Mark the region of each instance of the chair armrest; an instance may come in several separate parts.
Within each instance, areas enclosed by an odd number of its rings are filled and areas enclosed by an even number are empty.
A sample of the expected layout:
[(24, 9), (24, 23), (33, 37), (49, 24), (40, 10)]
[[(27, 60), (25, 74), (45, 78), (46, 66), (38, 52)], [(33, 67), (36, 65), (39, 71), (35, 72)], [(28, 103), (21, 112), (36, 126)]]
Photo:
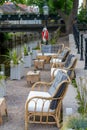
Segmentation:
[(53, 81), (51, 82), (44, 82), (41, 81), (34, 83), (31, 89), (31, 90), (35, 90), (36, 87), (36, 90), (41, 91), (41, 90), (46, 91), (47, 91), (48, 87), (50, 87), (52, 85)]
[(58, 55), (54, 55), (52, 56), (50, 57), (52, 58), (58, 58)]
[(69, 68), (62, 68), (67, 71), (70, 70), (74, 70), (76, 68), (71, 68), (67, 67)]
[(62, 69), (63, 72), (67, 73), (68, 70), (67, 70), (63, 68), (55, 68), (53, 71), (51, 78), (52, 82), (55, 77), (54, 75), (55, 71)]
[(74, 72), (75, 68), (69, 68), (66, 70), (68, 75), (71, 81), (74, 77), (75, 79), (75, 73)]
[(55, 68), (56, 65), (53, 63), (51, 67), (51, 68)]
[(54, 78), (54, 74), (56, 70), (57, 72), (58, 68), (55, 68), (53, 71), (51, 78), (52, 82)]
[(58, 68), (63, 68), (65, 63), (66, 62), (56, 62), (58, 63), (53, 63), (51, 67), (51, 68), (55, 68), (53, 67)]
[(54, 55), (50, 58), (62, 59), (64, 57), (59, 54), (56, 55)]

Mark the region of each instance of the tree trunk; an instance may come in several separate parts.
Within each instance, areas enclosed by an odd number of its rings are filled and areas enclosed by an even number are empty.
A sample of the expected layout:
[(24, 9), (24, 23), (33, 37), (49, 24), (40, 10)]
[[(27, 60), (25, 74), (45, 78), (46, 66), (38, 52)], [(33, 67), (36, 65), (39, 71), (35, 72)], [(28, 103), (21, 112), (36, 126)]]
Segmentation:
[(66, 30), (66, 34), (72, 33), (73, 30), (72, 29), (74, 17), (72, 12), (68, 17), (69, 18), (65, 19), (65, 24)]
[(58, 10), (59, 15), (63, 18), (64, 22), (65, 22), (66, 34), (72, 33), (72, 26), (75, 19), (77, 15), (78, 7), (79, 0), (73, 0), (73, 6), (71, 12), (69, 16), (65, 16), (67, 15), (62, 12), (60, 11), (62, 10)]
[(65, 23), (66, 27), (66, 32), (67, 34), (72, 33), (73, 30), (72, 29), (73, 24), (78, 12), (78, 8), (79, 0), (73, 0), (73, 7), (71, 12), (68, 18), (68, 21), (67, 19)]

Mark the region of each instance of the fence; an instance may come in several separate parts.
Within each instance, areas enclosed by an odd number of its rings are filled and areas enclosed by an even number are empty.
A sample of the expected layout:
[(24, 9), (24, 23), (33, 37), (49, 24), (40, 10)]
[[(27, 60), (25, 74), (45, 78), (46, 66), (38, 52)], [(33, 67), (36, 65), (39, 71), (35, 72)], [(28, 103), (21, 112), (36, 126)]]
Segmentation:
[[(80, 54), (80, 61), (81, 59), (84, 63), (85, 61), (84, 70), (84, 71), (85, 72), (85, 70), (87, 70), (87, 35), (85, 30), (84, 32), (84, 27), (82, 31), (79, 30), (77, 25), (75, 23), (73, 26), (73, 34), (77, 50), (79, 50), (76, 52)], [(82, 74), (81, 77), (78, 78), (78, 83), (77, 81), (78, 86), (77, 84), (78, 88), (77, 87), (78, 91), (78, 96), (77, 96), (79, 99), (80, 104), (79, 104), (81, 109), (84, 109), (82, 110), (84, 114), (87, 114), (87, 75), (85, 75), (87, 73), (85, 73), (84, 74), (84, 77)]]
[(82, 31), (79, 30), (77, 25), (75, 23), (73, 26), (73, 33), (76, 46), (77, 50), (77, 53), (80, 54), (80, 60), (85, 60), (85, 64), (84, 69), (87, 69), (87, 34), (83, 32), (85, 31), (84, 30)]

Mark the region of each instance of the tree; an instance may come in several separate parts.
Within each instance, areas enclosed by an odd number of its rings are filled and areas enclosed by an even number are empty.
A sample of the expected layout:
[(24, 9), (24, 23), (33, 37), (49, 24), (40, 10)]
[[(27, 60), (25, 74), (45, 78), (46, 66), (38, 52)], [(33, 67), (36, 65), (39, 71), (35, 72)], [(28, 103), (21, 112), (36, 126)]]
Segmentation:
[(87, 22), (87, 9), (86, 9), (82, 7), (81, 6), (78, 16), (78, 22), (81, 23), (86, 24)]
[[(14, 0), (16, 1), (12, 0), (11, 1), (12, 2), (21, 3), (22, 4), (26, 4), (26, 1), (24, 0)], [(10, 0), (0, 0), (0, 5), (2, 5), (2, 4), (6, 2), (4, 1), (8, 1)]]
[(78, 6), (79, 0), (49, 0), (49, 5), (52, 11), (52, 9), (53, 9), (57, 11), (57, 12), (61, 17), (64, 21), (65, 23), (66, 33), (68, 34), (72, 32), (72, 28), (73, 22), (77, 15), (78, 10)]
[[(78, 6), (79, 0), (46, 0), (47, 3), (49, 7), (50, 13), (59, 14), (64, 21), (66, 30), (67, 35), (68, 34), (72, 32), (72, 26), (73, 22), (77, 15), (78, 10)], [(43, 7), (45, 1), (44, 0), (40, 1), (42, 0), (27, 0), (27, 3), (30, 4), (37, 4), (40, 8), (41, 12), (42, 11), (42, 7)]]
[[(78, 7), (79, 0), (46, 0), (47, 3), (50, 9), (49, 8), (50, 12), (50, 13), (59, 14), (64, 21), (66, 30), (67, 35), (68, 34), (72, 32), (72, 25), (75, 18), (77, 17)], [(45, 1), (43, 0), (25, 0), (27, 1), (23, 0), (15, 0), (16, 1), (14, 2), (21, 3), (26, 3), (28, 5), (35, 4), (39, 6), (41, 12), (42, 12), (42, 8), (44, 4)], [(4, 0), (1, 1), (3, 2)], [(15, 1), (13, 0), (11, 0), (13, 1)]]

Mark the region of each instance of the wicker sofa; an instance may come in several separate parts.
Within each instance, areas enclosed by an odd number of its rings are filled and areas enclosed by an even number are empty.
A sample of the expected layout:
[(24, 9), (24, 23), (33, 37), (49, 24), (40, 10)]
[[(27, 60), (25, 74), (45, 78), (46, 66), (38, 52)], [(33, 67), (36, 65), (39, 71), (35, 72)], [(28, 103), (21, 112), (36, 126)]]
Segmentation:
[(38, 82), (33, 85), (31, 91), (30, 91), (27, 99), (25, 105), (25, 130), (28, 130), (28, 123), (33, 123), (50, 124), (57, 124), (57, 127), (60, 127), (60, 121), (62, 105), (62, 101), (67, 91), (68, 86), (70, 82), (70, 80), (68, 76), (64, 71), (60, 70), (57, 74), (54, 80), (55, 81), (49, 82), (51, 83), (42, 82)]
[(41, 45), (41, 52), (44, 53), (57, 53), (62, 51), (64, 47), (64, 44), (56, 44), (52, 45), (51, 44), (47, 45)]

